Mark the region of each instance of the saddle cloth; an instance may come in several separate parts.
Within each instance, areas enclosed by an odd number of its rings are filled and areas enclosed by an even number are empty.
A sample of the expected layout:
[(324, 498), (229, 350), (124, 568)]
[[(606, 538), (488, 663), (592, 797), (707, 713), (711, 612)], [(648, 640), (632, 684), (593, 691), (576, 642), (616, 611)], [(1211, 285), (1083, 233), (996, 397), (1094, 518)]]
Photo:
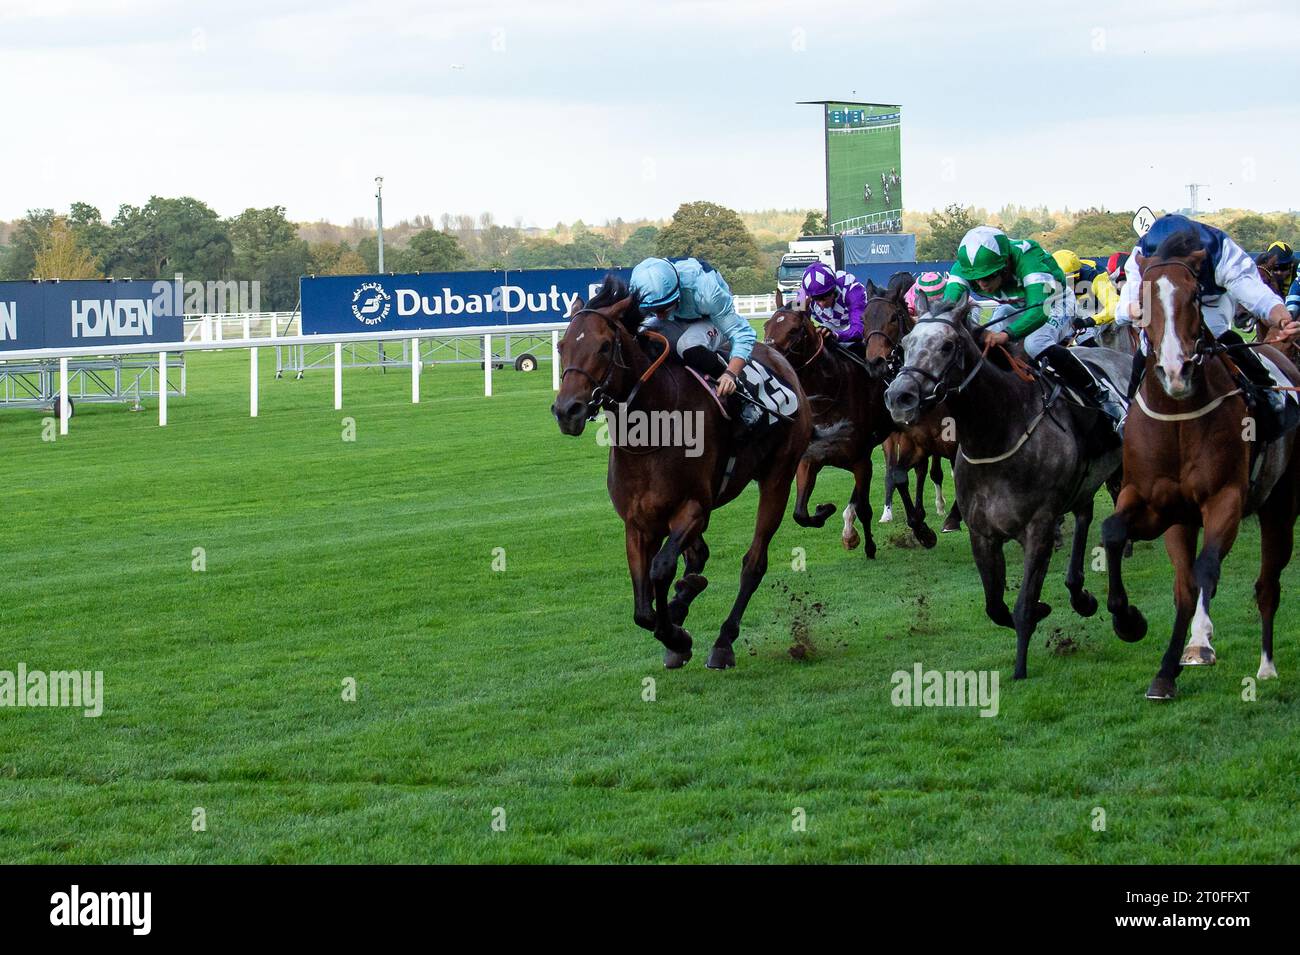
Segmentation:
[[(745, 365), (742, 374), (751, 387), (753, 396), (768, 410), (777, 412), (788, 417), (798, 410), (799, 404), (797, 396), (791, 388), (783, 383), (766, 367), (751, 359)], [(714, 383), (694, 369), (684, 365), (689, 373), (706, 391), (718, 407), (725, 418), (730, 419), (724, 403), (717, 396)], [(763, 416), (765, 424), (770, 425), (780, 420), (770, 413)]]

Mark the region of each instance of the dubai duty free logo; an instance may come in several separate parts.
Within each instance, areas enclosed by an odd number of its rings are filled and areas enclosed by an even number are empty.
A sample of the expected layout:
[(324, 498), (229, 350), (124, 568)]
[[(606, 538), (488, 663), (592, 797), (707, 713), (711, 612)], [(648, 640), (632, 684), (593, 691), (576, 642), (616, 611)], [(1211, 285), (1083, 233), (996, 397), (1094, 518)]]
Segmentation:
[(352, 299), (352, 312), (355, 318), (364, 325), (371, 326), (379, 325), (387, 318), (392, 306), (391, 296), (379, 282), (366, 282), (355, 290)]

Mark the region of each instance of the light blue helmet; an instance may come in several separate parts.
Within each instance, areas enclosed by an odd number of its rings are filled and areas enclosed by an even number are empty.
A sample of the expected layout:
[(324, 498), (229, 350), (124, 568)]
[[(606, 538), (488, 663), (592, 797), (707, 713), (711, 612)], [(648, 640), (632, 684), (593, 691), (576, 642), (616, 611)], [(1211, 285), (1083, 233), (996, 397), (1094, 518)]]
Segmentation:
[(643, 312), (654, 312), (673, 304), (679, 300), (681, 289), (680, 277), (674, 265), (665, 258), (649, 258), (644, 260), (633, 269), (631, 276), (630, 287), (632, 291), (639, 294), (640, 307)]

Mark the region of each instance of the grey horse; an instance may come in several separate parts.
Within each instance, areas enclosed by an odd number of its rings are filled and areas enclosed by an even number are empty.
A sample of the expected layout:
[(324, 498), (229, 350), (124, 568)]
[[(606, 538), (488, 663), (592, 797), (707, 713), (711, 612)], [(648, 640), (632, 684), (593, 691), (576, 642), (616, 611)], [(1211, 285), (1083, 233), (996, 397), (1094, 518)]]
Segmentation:
[[(1052, 608), (1039, 600), (1052, 551), (1058, 518), (1071, 512), (1075, 519), (1073, 544), (1065, 580), (1074, 610), (1085, 618), (1097, 612), (1097, 599), (1084, 588), (1083, 562), (1097, 489), (1121, 466), (1122, 448), (1096, 411), (1062, 400), (1048, 402), (1051, 387), (1040, 376), (1026, 382), (999, 352), (984, 352), (984, 329), (969, 322), (970, 301), (937, 303), (933, 308), (918, 295), (918, 321), (903, 341), (904, 366), (885, 394), (886, 406), (899, 425), (910, 426), (932, 405), (945, 400), (954, 418), (959, 448), (953, 466), (957, 502), (969, 528), (972, 550), (984, 586), (986, 614), (996, 623), (1017, 631), (1015, 679), (1025, 678), (1028, 646), (1037, 624)], [(1079, 357), (1123, 388), (1131, 363), (1129, 357), (1105, 348), (1079, 349)], [(1015, 538), (1024, 549), (1024, 574), (1014, 614), (1006, 606), (1005, 542)]]

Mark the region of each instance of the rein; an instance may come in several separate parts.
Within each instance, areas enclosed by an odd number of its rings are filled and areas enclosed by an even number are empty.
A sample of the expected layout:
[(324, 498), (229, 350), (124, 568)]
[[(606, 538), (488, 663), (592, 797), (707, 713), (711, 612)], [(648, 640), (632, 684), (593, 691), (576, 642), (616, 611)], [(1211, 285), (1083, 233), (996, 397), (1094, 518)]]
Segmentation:
[[(597, 315), (606, 322), (614, 333), (614, 351), (604, 376), (599, 381), (584, 369), (574, 365), (566, 366), (561, 373), (561, 381), (572, 371), (585, 377), (592, 383), (591, 410), (587, 420), (594, 420), (601, 410), (612, 409), (619, 403), (608, 391), (616, 370), (632, 370), (624, 361), (621, 331), (627, 331), (617, 322), (596, 309), (584, 308), (573, 314), (572, 319), (587, 314)], [(641, 388), (655, 373), (665, 361), (671, 349), (665, 336), (647, 328), (639, 333), (649, 338), (658, 339), (664, 347), (662, 352), (639, 378), (626, 398), (622, 403), (630, 407)]]

